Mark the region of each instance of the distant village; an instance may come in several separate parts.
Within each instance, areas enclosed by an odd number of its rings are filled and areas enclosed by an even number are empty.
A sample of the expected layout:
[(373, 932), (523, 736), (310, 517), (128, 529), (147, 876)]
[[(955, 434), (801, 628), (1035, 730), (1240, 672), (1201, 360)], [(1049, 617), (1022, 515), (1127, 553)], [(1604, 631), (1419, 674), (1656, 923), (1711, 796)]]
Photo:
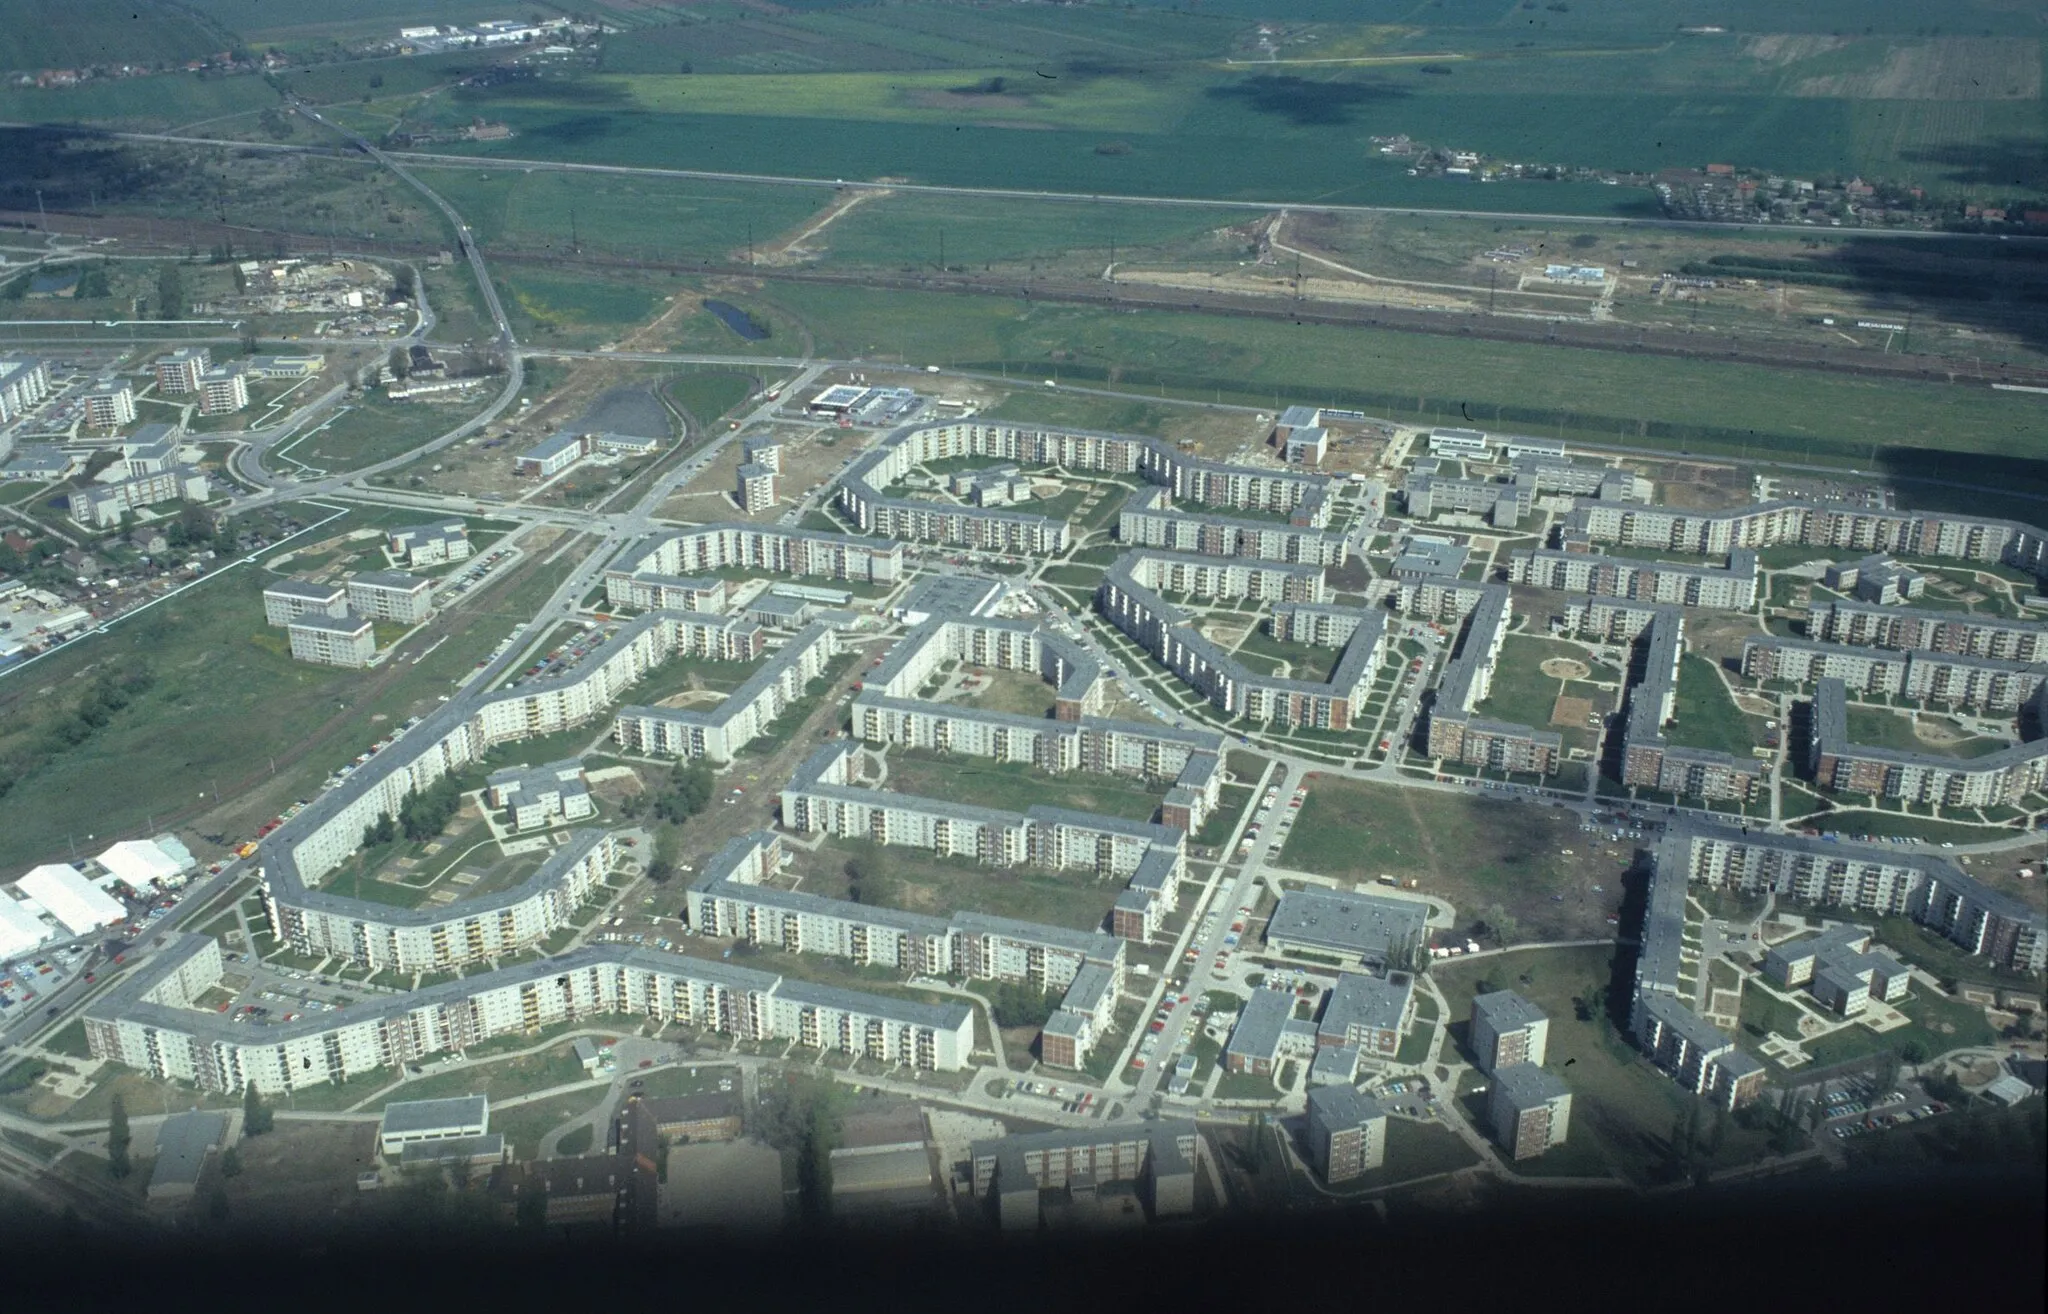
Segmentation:
[(1571, 165), (1507, 161), (1468, 150), (1429, 145), (1403, 135), (1372, 137), (1379, 155), (1407, 161), (1409, 175), (1485, 183), (1509, 180), (1574, 181), (1654, 190), (1664, 214), (1670, 218), (1710, 222), (1842, 227), (1880, 227), (1949, 230), (2048, 229), (2048, 210), (2006, 206), (1983, 206), (1928, 195), (1923, 188), (1859, 177), (1792, 178), (1724, 163), (1649, 172), (1614, 171)]

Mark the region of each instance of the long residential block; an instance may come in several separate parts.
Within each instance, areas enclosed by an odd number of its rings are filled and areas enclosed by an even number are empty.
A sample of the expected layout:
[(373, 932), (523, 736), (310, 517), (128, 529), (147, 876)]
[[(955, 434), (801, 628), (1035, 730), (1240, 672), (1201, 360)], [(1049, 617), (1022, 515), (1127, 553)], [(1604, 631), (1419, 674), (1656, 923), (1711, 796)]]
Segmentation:
[[(838, 534), (733, 524), (715, 524), (659, 535), (627, 554), (603, 573), (608, 601), (614, 605), (642, 607), (671, 605), (663, 596), (664, 589), (685, 587), (697, 592), (709, 582), (701, 578), (721, 569), (747, 569), (784, 574), (817, 576), (875, 584), (893, 583), (903, 576), (903, 544)], [(693, 599), (684, 604), (691, 609), (715, 608), (723, 602)]]
[(1670, 743), (1663, 728), (1675, 718), (1679, 665), (1685, 651), (1683, 614), (1674, 608), (1664, 608), (1638, 639), (1641, 678), (1630, 687), (1623, 725), (1622, 780), (1626, 785), (1710, 800), (1752, 798), (1769, 769), (1765, 761)]
[(1841, 679), (1848, 691), (1861, 695), (1902, 697), (1992, 713), (2014, 713), (2034, 695), (2048, 675), (2040, 663), (2007, 661), (1920, 649), (1903, 651), (1824, 643), (1777, 636), (1757, 636), (1744, 641), (1742, 672), (1751, 678), (1811, 685), (1824, 678)]
[(1509, 554), (1509, 578), (1513, 583), (1593, 595), (1672, 605), (1745, 610), (1755, 607), (1758, 576), (1756, 552), (1746, 549), (1732, 550), (1726, 568), (1608, 556), (1603, 554), (1549, 550), (1516, 549)]
[(1817, 783), (1829, 789), (1915, 803), (1957, 807), (2011, 807), (2028, 795), (2048, 788), (2048, 738), (2014, 744), (1981, 756), (1965, 758), (1853, 743), (1849, 735), (1845, 682), (1825, 676), (1818, 681), (1812, 702), (1807, 761)]
[(349, 1008), (268, 1026), (231, 1025), (229, 1016), (195, 1006), (199, 995), (219, 983), (225, 969), (217, 939), (181, 933), (170, 938), (144, 965), (90, 1006), (85, 1021), (90, 1053), (161, 1079), (185, 1081), (211, 1092), (234, 1092), (249, 1084), (269, 1095), (287, 1094), (469, 1048), (497, 1036), (526, 1034), (563, 1022), (610, 1016), (641, 1017), (660, 1025), (676, 1023), (747, 1040), (787, 1041), (935, 1071), (956, 1071), (968, 1066), (973, 1044), (973, 1013), (965, 1004), (935, 1005), (821, 986), (727, 963), (637, 948), (595, 945), (539, 961), (358, 1002)]
[(1096, 596), (1102, 613), (1184, 681), (1229, 714), (1253, 720), (1341, 731), (1351, 727), (1356, 709), (1364, 702), (1386, 648), (1385, 613), (1361, 610), (1328, 679), (1319, 683), (1256, 673), (1198, 631), (1184, 611), (1161, 596), (1166, 590), (1224, 597), (1247, 597), (1292, 604), (1322, 603), (1328, 590), (1319, 569), (1299, 566), (1277, 567), (1243, 562), (1226, 563), (1138, 551), (1126, 555), (1108, 570)]
[(1071, 540), (1067, 522), (1031, 513), (898, 498), (886, 491), (916, 466), (934, 461), (971, 457), (1120, 475), (1136, 474), (1168, 490), (1174, 498), (1230, 509), (1247, 509), (1286, 515), (1289, 526), (1320, 530), (1327, 525), (1332, 508), (1328, 479), (1299, 473), (1222, 464), (1195, 457), (1155, 438), (1007, 424), (972, 419), (900, 429), (853, 463), (838, 485), (839, 506), (862, 530), (894, 537), (1017, 553), (1043, 554), (1064, 550)]
[(1513, 772), (1554, 774), (1563, 754), (1562, 736), (1557, 732), (1475, 716), (1472, 710), (1488, 696), (1497, 659), (1512, 618), (1511, 594), (1505, 586), (1489, 585), (1469, 615), (1457, 652), (1445, 665), (1429, 712), (1426, 743), (1429, 757)]
[(1780, 545), (1803, 545), (1869, 554), (1881, 552), (1912, 557), (1942, 557), (2002, 563), (2038, 574), (2048, 573), (2048, 532), (2027, 524), (1929, 511), (1900, 511), (1832, 503), (1772, 501), (1717, 512), (1581, 501), (1562, 524), (1562, 533), (1591, 541), (1706, 555), (1722, 555), (1736, 548), (1760, 549)]
[(1843, 600), (1817, 600), (1808, 607), (1807, 637), (1832, 643), (1977, 656), (2013, 662), (2048, 663), (2048, 622), (2014, 620), (1982, 615), (1904, 608)]
[(1653, 852), (1658, 874), (1672, 873), (1682, 915), (1682, 889), (1687, 881), (1750, 893), (1771, 893), (1801, 902), (1881, 915), (1902, 915), (1941, 934), (1970, 953), (1986, 955), (1998, 966), (2027, 973), (2048, 970), (2048, 919), (2017, 898), (1987, 886), (1949, 860), (1893, 847), (1831, 842), (1807, 836), (1771, 834), (1692, 825), (1669, 830)]
[[(703, 758), (722, 765), (758, 736), (802, 697), (809, 683), (823, 674), (840, 649), (832, 627), (815, 622), (790, 639), (781, 650), (715, 707), (705, 710), (631, 705), (618, 708), (611, 736), (621, 748), (644, 755), (680, 758)], [(748, 622), (722, 622), (718, 627), (698, 627), (706, 637), (700, 654), (710, 656), (710, 641), (715, 636), (725, 651), (738, 651), (742, 644), (758, 650), (762, 641), (758, 627)]]
[(1040, 805), (1018, 813), (862, 787), (852, 783), (852, 767), (860, 750), (844, 744), (822, 746), (810, 756), (780, 794), (781, 820), (789, 829), (924, 849), (941, 856), (966, 857), (990, 865), (1088, 869), (1099, 876), (1128, 881), (1111, 922), (1119, 937), (1146, 940), (1177, 907), (1187, 835), (1183, 829)]
[(1345, 540), (1342, 535), (1311, 528), (1269, 522), (1232, 518), (1188, 507), (1175, 507), (1168, 489), (1155, 486), (1132, 491), (1119, 514), (1117, 537), (1128, 544), (1190, 554), (1283, 561), (1325, 566), (1342, 564)]

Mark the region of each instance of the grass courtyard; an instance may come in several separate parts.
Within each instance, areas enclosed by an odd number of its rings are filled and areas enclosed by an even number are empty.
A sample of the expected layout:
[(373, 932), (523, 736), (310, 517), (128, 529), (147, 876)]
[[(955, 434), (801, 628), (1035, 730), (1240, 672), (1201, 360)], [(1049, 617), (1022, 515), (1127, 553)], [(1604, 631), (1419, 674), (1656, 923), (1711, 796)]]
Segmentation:
[[(813, 853), (797, 850), (793, 866), (802, 892), (938, 917), (970, 910), (1083, 931), (1102, 927), (1110, 908), (1127, 883), (1113, 877), (1098, 877), (1090, 871), (992, 867), (967, 858), (949, 858), (901, 846), (883, 846), (828, 840)], [(863, 878), (855, 882), (847, 867), (857, 861), (866, 870)]]
[(1279, 860), (1287, 867), (1371, 886), (1381, 874), (1418, 879), (1420, 892), (1451, 901), (1463, 925), (1496, 903), (1518, 920), (1520, 939), (1580, 938), (1612, 934), (1605, 919), (1618, 911), (1626, 852), (1596, 850), (1596, 837), (1579, 830), (1575, 813), (1488, 796), (1482, 791), (1426, 790), (1311, 776), (1307, 798)]

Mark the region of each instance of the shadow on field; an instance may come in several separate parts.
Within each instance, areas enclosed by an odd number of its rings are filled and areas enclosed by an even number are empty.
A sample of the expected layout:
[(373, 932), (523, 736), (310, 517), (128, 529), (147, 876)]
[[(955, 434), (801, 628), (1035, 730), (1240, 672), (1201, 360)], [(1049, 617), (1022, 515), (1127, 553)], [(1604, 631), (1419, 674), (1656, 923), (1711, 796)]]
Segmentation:
[(2016, 191), (2048, 192), (2048, 160), (2038, 139), (2003, 137), (1963, 144), (1955, 143), (1902, 152), (1905, 161), (1938, 167), (1944, 179), (1959, 186), (2012, 188)]
[(1259, 75), (1234, 84), (1209, 88), (1204, 94), (1213, 99), (1242, 102), (1256, 112), (1285, 118), (1294, 124), (1307, 126), (1340, 125), (1352, 122), (1353, 111), (1362, 105), (1404, 99), (1411, 94), (1407, 89), (1380, 82), (1310, 80), (1291, 75)]

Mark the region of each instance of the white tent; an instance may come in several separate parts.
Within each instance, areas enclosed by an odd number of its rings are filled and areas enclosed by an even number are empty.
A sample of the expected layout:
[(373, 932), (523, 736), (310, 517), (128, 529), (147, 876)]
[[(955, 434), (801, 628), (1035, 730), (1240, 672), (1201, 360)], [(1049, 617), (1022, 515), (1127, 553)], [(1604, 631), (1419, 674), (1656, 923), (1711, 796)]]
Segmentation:
[(92, 885), (72, 866), (60, 864), (44, 864), (31, 870), (16, 883), (17, 891), (35, 901), (74, 934), (83, 934), (124, 920), (127, 916), (123, 905)]
[(53, 932), (29, 909), (10, 896), (0, 892), (0, 959), (8, 959), (29, 952), (53, 937)]
[(139, 893), (148, 893), (163, 880), (176, 876), (181, 867), (178, 861), (166, 853), (153, 841), (120, 841), (98, 855), (97, 860), (109, 873)]

